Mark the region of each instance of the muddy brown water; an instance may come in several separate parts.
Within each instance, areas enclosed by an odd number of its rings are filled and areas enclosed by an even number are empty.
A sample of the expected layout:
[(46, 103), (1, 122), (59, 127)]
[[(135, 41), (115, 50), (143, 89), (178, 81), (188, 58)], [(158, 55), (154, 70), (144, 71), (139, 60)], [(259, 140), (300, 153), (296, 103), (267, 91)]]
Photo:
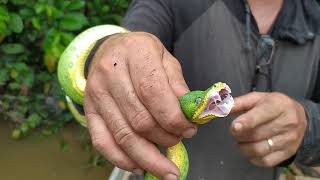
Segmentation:
[[(47, 137), (40, 136), (38, 133), (27, 137), (22, 140), (17, 141), (10, 139), (10, 134), (12, 129), (12, 125), (5, 121), (0, 120), (0, 180), (61, 180), (107, 180), (113, 166), (107, 164), (106, 167), (88, 167), (88, 161), (90, 157), (90, 153), (83, 148), (83, 142), (80, 137), (83, 133), (83, 129), (75, 124), (68, 125), (61, 133)], [(64, 150), (61, 150), (60, 144), (62, 139), (68, 144)]]

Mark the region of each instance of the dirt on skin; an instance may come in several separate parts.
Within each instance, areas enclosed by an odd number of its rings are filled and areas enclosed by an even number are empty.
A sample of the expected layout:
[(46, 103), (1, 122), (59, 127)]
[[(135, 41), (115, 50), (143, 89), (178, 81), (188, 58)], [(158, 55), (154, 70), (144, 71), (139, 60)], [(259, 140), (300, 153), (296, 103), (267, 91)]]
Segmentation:
[[(79, 137), (83, 134), (84, 130), (76, 124), (70, 125), (60, 133), (47, 137), (40, 136), (39, 134), (34, 134), (21, 140), (17, 141), (11, 139), (12, 124), (10, 124), (6, 121), (0, 120), (0, 180), (17, 180), (21, 179), (26, 180), (87, 180), (106, 180), (111, 172), (112, 166), (108, 165), (105, 167), (89, 167), (88, 162), (91, 154), (83, 148), (83, 138)], [(61, 149), (61, 143), (62, 139), (67, 143), (63, 149)]]

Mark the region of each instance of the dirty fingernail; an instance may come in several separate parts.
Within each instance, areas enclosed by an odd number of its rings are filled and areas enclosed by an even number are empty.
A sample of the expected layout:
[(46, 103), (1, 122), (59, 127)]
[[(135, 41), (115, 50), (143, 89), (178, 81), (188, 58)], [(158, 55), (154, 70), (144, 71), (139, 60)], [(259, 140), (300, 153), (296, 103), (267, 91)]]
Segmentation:
[(133, 172), (134, 174), (139, 175), (143, 175), (144, 171), (140, 169), (134, 169)]
[(236, 123), (233, 125), (233, 129), (236, 131), (241, 131), (243, 127), (244, 126), (240, 123)]
[(167, 174), (164, 178), (164, 180), (178, 180), (178, 177), (176, 175), (172, 174)]
[(192, 138), (197, 132), (196, 128), (191, 128), (187, 129), (187, 130), (182, 133), (184, 134), (182, 134), (184, 138)]

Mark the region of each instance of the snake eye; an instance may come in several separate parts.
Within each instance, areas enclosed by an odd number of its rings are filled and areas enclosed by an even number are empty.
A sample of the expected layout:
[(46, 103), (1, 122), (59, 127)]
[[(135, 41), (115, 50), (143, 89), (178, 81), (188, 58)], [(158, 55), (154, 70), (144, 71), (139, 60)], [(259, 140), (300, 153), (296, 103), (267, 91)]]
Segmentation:
[(197, 97), (195, 100), (196, 105), (199, 105), (201, 103), (202, 99), (201, 97)]

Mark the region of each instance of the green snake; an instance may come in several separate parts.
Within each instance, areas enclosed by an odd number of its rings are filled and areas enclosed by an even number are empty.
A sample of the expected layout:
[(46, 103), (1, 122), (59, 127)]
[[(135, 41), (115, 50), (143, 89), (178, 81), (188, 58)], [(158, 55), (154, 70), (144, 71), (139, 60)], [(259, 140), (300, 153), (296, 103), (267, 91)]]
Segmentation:
[[(84, 74), (84, 68), (86, 59), (97, 41), (102, 38), (117, 33), (125, 33), (129, 31), (121, 27), (112, 25), (102, 25), (100, 26), (92, 27), (79, 35), (74, 39), (66, 49), (59, 60), (58, 71), (58, 78), (62, 88), (66, 94), (67, 105), (77, 121), (82, 125), (86, 127), (86, 119), (82, 109), (84, 92), (86, 81)], [(179, 100), (181, 108), (187, 119), (196, 124), (204, 124), (215, 118), (228, 116), (234, 104), (234, 101), (232, 97), (230, 88), (224, 83), (218, 82), (213, 85), (204, 91), (192, 91), (180, 97)], [(189, 163), (187, 151), (182, 142), (180, 142), (176, 145), (166, 149), (166, 157), (177, 165), (180, 171), (180, 180), (184, 180), (186, 179), (189, 167)], [(157, 178), (148, 172), (145, 172), (145, 180), (156, 180)]]

